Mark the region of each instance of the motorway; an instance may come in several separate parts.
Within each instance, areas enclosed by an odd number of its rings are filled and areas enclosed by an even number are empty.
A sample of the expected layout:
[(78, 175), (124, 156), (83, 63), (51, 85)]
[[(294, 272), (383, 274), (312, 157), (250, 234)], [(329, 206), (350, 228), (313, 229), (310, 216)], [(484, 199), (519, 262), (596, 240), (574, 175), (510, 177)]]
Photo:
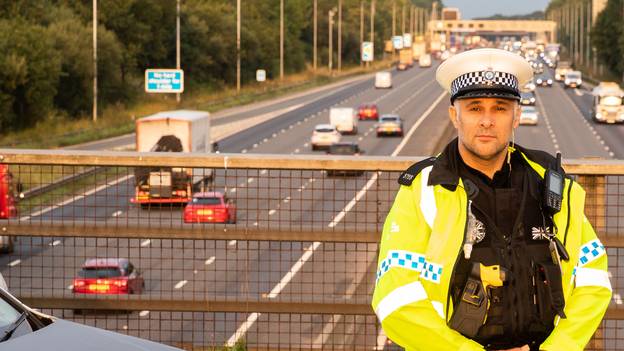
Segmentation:
[[(26, 238), (18, 242), (15, 253), (0, 258), (1, 270), (12, 292), (19, 296), (74, 297), (70, 289), (74, 275), (87, 257), (128, 257), (141, 271), (146, 281), (146, 290), (142, 297), (200, 300), (219, 299), (262, 301), (348, 302), (368, 303), (374, 282), (377, 245), (289, 241), (281, 242), (175, 240)], [(435, 68), (424, 69), (415, 67), (405, 72), (393, 72), (393, 90), (376, 90), (370, 77), (358, 79), (331, 88), (259, 105), (255, 108), (240, 108), (215, 117), (213, 128), (244, 122), (259, 115), (272, 115), (264, 121), (219, 141), (222, 153), (309, 155), (323, 153), (310, 151), (309, 138), (315, 124), (328, 123), (328, 109), (333, 106), (357, 107), (361, 103), (377, 102), (381, 113), (397, 113), (404, 119), (406, 138), (377, 138), (373, 129), (374, 122), (360, 122), (358, 135), (346, 136), (342, 140), (357, 141), (367, 156), (428, 156), (436, 153), (454, 136), (447, 117), (448, 97), (434, 80)], [(396, 173), (367, 173), (359, 177), (331, 178), (319, 171), (217, 170), (216, 187), (236, 199), (239, 212), (236, 226), (298, 230), (379, 230), (397, 188)], [(386, 339), (376, 333), (374, 317), (366, 316), (197, 313), (174, 316), (163, 312), (143, 311), (124, 316), (88, 317), (77, 315), (76, 320), (172, 344), (217, 345), (234, 342), (245, 336), (248, 345), (262, 347), (340, 348), (386, 347)], [(589, 116), (591, 97), (585, 89), (565, 90), (557, 83), (551, 88), (536, 88), (541, 118), (537, 126), (519, 126), (515, 142), (527, 147), (562, 153), (564, 158), (624, 158), (623, 125), (596, 125)], [(47, 221), (58, 220), (77, 225), (85, 221), (98, 221), (114, 227), (142, 221), (154, 226), (175, 228), (183, 226), (180, 208), (140, 209), (128, 202), (134, 191), (132, 170), (122, 169), (89, 192), (35, 211), (21, 219), (45, 225)], [(131, 143), (132, 135), (89, 145), (85, 148), (115, 148)], [(623, 282), (614, 274), (614, 291), (621, 291)], [(610, 221), (611, 231), (617, 231), (622, 224)], [(158, 319), (172, 318), (171, 324), (159, 325)], [(64, 311), (65, 318), (74, 318), (70, 311)], [(613, 303), (622, 303), (617, 294)]]

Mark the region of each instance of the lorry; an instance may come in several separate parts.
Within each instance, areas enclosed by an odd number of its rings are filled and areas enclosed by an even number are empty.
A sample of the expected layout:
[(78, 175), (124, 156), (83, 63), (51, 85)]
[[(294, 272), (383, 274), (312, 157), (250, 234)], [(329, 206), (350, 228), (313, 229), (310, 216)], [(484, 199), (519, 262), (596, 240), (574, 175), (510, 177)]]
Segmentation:
[(566, 73), (572, 70), (572, 68), (569, 62), (565, 61), (559, 61), (557, 64), (555, 71), (555, 80), (558, 81), (564, 81)]
[(616, 82), (602, 82), (592, 90), (593, 98), (593, 105), (591, 111), (591, 113), (595, 121), (607, 123), (624, 123), (624, 105), (622, 104), (624, 96), (624, 92)]
[(398, 70), (405, 70), (412, 67), (413, 65), (413, 55), (411, 47), (406, 49), (401, 49), (399, 52), (399, 63), (397, 67)]
[[(7, 164), (0, 164), (0, 219), (8, 219), (17, 217), (18, 213), (17, 201), (19, 192), (21, 195), (22, 187), (21, 183), (14, 182), (12, 173), (11, 173)], [(14, 237), (4, 235), (0, 237), (0, 252), (9, 253), (13, 252), (14, 242)]]
[(334, 126), (339, 133), (343, 134), (357, 134), (357, 128), (358, 118), (355, 109), (347, 107), (336, 107), (330, 109), (329, 118), (330, 116), (330, 124)]
[[(210, 141), (210, 113), (203, 111), (178, 110), (161, 112), (136, 120), (136, 151), (141, 152), (167, 152), (200, 153), (204, 154), (212, 152), (212, 145)], [(185, 204), (191, 199), (194, 191), (204, 191), (212, 185), (213, 174), (211, 169), (198, 168), (166, 167), (143, 167), (135, 169), (135, 196), (132, 201), (139, 204), (143, 207), (147, 207), (151, 204)]]

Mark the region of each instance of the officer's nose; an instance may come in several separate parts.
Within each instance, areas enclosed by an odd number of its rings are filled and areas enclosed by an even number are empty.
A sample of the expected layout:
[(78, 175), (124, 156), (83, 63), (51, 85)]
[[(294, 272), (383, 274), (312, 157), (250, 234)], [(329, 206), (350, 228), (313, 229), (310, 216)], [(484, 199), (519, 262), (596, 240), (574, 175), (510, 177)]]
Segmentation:
[(493, 117), (489, 112), (485, 112), (481, 119), (480, 120), (480, 126), (483, 128), (489, 128), (493, 126), (494, 125), (494, 121)]

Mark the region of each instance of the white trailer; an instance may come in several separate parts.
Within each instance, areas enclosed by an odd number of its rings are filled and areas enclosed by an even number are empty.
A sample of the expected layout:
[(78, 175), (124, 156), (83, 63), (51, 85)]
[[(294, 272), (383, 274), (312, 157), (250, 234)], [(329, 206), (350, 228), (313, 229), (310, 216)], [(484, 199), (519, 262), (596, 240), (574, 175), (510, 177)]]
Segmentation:
[(358, 118), (355, 112), (355, 109), (347, 107), (340, 107), (336, 108), (330, 108), (330, 124), (336, 127), (336, 130), (342, 134), (357, 134), (357, 128)]
[[(203, 111), (178, 110), (161, 112), (136, 120), (136, 146), (138, 152), (177, 152), (206, 154), (212, 152), (212, 146), (210, 138), (210, 113)], [(195, 187), (200, 187), (203, 191), (212, 180), (212, 170), (200, 168), (170, 168), (165, 167), (147, 169), (138, 167), (135, 171), (136, 191), (134, 202), (144, 205), (152, 203), (185, 203), (191, 199)]]

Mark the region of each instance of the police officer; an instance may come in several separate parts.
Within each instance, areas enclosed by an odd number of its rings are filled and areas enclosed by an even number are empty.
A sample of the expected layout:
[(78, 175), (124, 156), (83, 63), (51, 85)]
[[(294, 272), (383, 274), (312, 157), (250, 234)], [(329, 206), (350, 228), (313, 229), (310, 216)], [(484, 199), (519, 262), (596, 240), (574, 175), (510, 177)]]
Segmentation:
[(514, 131), (520, 123), (519, 88), (532, 78), (532, 68), (521, 56), (499, 49), (480, 49), (459, 53), (438, 66), (436, 79), (452, 96), (448, 114), (459, 135), (439, 155), (412, 165), (399, 178), (400, 188), (384, 225), (372, 305), (388, 338), (409, 350), (583, 350), (601, 321), (611, 298), (606, 252), (584, 214), (585, 191), (561, 170), (560, 159), (544, 152), (526, 149), (514, 143)]

